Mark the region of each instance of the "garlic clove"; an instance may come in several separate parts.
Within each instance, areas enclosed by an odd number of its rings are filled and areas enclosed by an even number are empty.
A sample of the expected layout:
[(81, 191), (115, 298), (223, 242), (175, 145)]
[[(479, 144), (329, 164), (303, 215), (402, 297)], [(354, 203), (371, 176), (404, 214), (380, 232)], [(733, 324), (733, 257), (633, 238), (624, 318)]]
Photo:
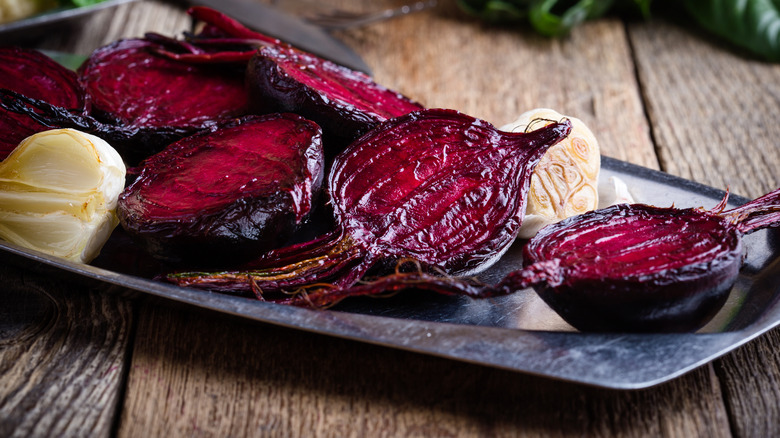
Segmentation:
[(551, 109), (539, 108), (524, 113), (515, 121), (502, 127), (503, 131), (518, 132), (532, 131), (567, 117), (572, 123), (571, 133), (563, 140), (549, 149), (534, 169), (529, 190), (525, 215), (518, 237), (526, 239), (532, 237), (544, 226), (597, 208), (599, 203), (598, 182), (600, 167), (600, 151), (598, 142), (590, 129), (579, 119), (563, 115)]
[(73, 129), (56, 129), (38, 133), (24, 140), (0, 165), (0, 239), (34, 250), (84, 263), (94, 259), (118, 223), (115, 212), (118, 197), (124, 187), (126, 168), (119, 154), (105, 140)]

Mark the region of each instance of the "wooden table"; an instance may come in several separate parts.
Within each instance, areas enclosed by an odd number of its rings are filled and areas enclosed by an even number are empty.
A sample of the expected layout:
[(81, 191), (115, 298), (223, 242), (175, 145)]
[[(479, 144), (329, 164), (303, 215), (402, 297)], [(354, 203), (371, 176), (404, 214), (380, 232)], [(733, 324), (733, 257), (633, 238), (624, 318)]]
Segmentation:
[[(595, 436), (768, 437), (780, 433), (780, 330), (771, 331), (728, 355), (668, 383), (644, 390), (614, 392), (266, 325), (180, 305), (73, 278), (53, 280), (32, 270), (0, 265), (0, 436), (561, 436)], [(661, 20), (629, 22), (610, 17), (584, 25), (564, 40), (549, 40), (522, 29), (492, 27), (464, 15), (448, 0), (435, 10), (336, 34), (363, 56), (378, 81), (432, 107), (451, 107), (500, 125), (533, 107), (549, 107), (584, 120), (599, 137), (603, 154), (750, 197), (758, 196), (780, 186), (780, 122), (780, 66), (758, 62), (693, 29)], [(84, 54), (117, 38), (139, 36), (148, 30), (176, 36), (190, 25), (182, 7), (172, 3), (138, 2), (95, 14), (81, 24), (37, 41), (35, 46)]]

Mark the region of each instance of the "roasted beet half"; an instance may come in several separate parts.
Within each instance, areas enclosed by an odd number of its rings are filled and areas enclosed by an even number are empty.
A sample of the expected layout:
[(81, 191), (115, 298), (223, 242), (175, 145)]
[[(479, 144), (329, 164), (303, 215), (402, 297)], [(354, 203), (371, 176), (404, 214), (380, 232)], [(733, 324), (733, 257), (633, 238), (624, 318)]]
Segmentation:
[(170, 261), (195, 263), (202, 266), (218, 266), (262, 253), (282, 244), (309, 215), (323, 179), (323, 161), (320, 128), (314, 123), (293, 114), (274, 114), (247, 118), (239, 123), (212, 132), (197, 134), (178, 141), (145, 161), (140, 175), (120, 196), (118, 211), (121, 225), (154, 256)]
[(270, 46), (261, 48), (249, 62), (246, 81), (251, 101), (258, 112), (288, 111), (297, 113), (317, 122), (323, 127), (326, 137), (340, 143), (353, 140), (366, 132), (382, 121), (422, 109), (421, 105), (398, 93), (374, 82), (368, 75), (339, 65), (306, 52), (287, 46)]
[[(85, 111), (84, 98), (78, 84), (76, 74), (57, 63), (46, 55), (34, 50), (11, 47), (0, 48), (0, 87), (79, 113)], [(49, 128), (32, 118), (0, 108), (0, 160), (4, 159), (24, 138)]]
[[(148, 132), (147, 150), (142, 146), (136, 146), (139, 150), (125, 151), (125, 155), (133, 155), (142, 158), (159, 149), (170, 141), (166, 133), (172, 133), (174, 138), (192, 134), (211, 126), (219, 121), (245, 115), (248, 107), (243, 77), (244, 69), (237, 66), (227, 66), (195, 65), (174, 60), (153, 53), (159, 44), (143, 39), (130, 39), (118, 41), (94, 51), (79, 70), (79, 78), (92, 108), (91, 113), (97, 119), (105, 123)], [(163, 134), (160, 140), (154, 138), (157, 133)]]
[[(515, 238), (523, 218), (527, 192), (533, 168), (547, 149), (567, 135), (571, 127), (568, 121), (553, 124), (529, 133), (503, 133), (488, 123), (451, 110), (431, 109), (388, 120), (353, 143), (335, 159), (328, 180), (330, 197), (336, 220), (336, 229), (315, 240), (270, 252), (241, 270), (211, 273), (185, 272), (170, 275), (167, 279), (177, 284), (224, 291), (254, 291), (263, 299), (271, 300), (275, 291), (292, 291), (327, 282), (326, 290), (350, 287), (373, 266), (392, 265), (399, 259), (412, 258), (425, 265), (452, 274), (473, 273), (485, 268), (498, 258)], [(329, 302), (326, 295), (321, 303)]]
[(725, 205), (725, 200), (713, 210), (664, 208), (642, 205), (620, 205), (584, 214), (545, 228), (524, 247), (524, 262), (527, 270), (541, 272), (540, 279), (534, 286), (540, 297), (573, 326), (583, 331), (610, 331), (671, 332), (696, 330), (708, 322), (723, 305), (737, 277), (743, 261), (742, 235), (764, 227), (780, 225), (780, 191), (775, 191), (735, 209), (718, 213)]

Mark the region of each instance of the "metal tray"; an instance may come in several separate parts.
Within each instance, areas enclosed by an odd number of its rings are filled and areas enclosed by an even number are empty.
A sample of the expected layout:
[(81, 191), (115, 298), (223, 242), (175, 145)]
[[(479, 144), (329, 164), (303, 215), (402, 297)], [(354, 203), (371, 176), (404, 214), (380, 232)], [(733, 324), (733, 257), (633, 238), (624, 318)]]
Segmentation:
[(77, 6), (61, 7), (47, 11), (22, 19), (2, 24), (0, 24), (0, 36), (5, 43), (11, 40), (26, 39), (37, 37), (49, 32), (52, 27), (63, 25), (79, 20), (95, 12), (122, 4), (132, 2), (137, 0), (107, 0), (94, 5), (78, 7)]
[[(151, 280), (135, 273), (72, 263), (0, 242), (0, 260), (68, 272), (183, 303), (277, 325), (489, 366), (606, 388), (623, 389), (645, 388), (673, 379), (734, 349), (776, 326), (780, 321), (780, 230), (762, 230), (745, 237), (747, 256), (739, 278), (721, 312), (705, 327), (696, 333), (674, 334), (619, 334), (581, 333), (568, 326), (529, 289), (508, 297), (480, 300), (423, 293), (405, 292), (390, 298), (354, 298), (328, 310), (312, 310), (272, 304), (244, 298), (179, 287)], [(712, 208), (724, 197), (724, 192), (666, 174), (605, 157), (602, 161), (602, 181), (614, 175), (626, 182), (636, 201), (664, 206)], [(486, 281), (495, 281), (519, 266), (523, 241), (517, 241), (497, 263), (480, 276)], [(119, 249), (127, 242), (112, 236), (103, 252)], [(730, 206), (742, 204), (746, 199), (731, 195)]]

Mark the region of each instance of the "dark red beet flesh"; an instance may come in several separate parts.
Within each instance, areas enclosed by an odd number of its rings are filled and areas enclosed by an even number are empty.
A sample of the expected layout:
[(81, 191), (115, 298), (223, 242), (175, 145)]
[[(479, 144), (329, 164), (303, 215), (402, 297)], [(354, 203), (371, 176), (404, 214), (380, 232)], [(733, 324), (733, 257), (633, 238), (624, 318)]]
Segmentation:
[(213, 68), (177, 62), (152, 54), (149, 49), (155, 45), (143, 39), (119, 40), (95, 51), (79, 70), (79, 78), (91, 103), (94, 115), (106, 121), (118, 124), (141, 127), (158, 127), (173, 126), (198, 130), (211, 121), (239, 116), (246, 113), (247, 101), (241, 69)]
[(287, 46), (271, 46), (261, 48), (249, 62), (247, 70), (247, 85), (252, 103), (259, 112), (278, 111), (288, 111), (300, 114), (320, 124), (328, 137), (350, 141), (365, 133), (382, 121), (423, 109), (421, 105), (398, 93), (376, 83), (366, 74), (352, 70), (316, 56)]
[(642, 205), (618, 206), (585, 214), (545, 228), (524, 248), (524, 263), (531, 278), (536, 270), (540, 276), (532, 282), (541, 298), (577, 329), (588, 331), (609, 331), (658, 332), (693, 331), (705, 325), (721, 308), (738, 276), (743, 260), (742, 236), (765, 227), (780, 226), (780, 189), (733, 209), (722, 213), (726, 199), (713, 210), (661, 208)]
[(640, 205), (622, 205), (589, 213), (544, 229), (524, 248), (524, 263), (528, 266), (553, 260), (557, 263), (551, 277), (534, 287), (541, 298), (568, 322), (580, 330), (595, 331), (690, 331), (698, 329), (711, 319), (723, 305), (741, 267), (743, 254), (740, 232), (723, 217), (696, 209), (681, 210)]
[[(39, 99), (76, 112), (84, 112), (84, 99), (79, 87), (75, 73), (67, 69), (40, 52), (28, 49), (7, 47), (0, 49), (0, 87), (17, 92), (35, 99)], [(25, 137), (50, 128), (24, 115), (11, 112), (0, 108), (0, 160), (4, 159)]]
[(123, 227), (157, 257), (175, 261), (194, 261), (219, 265), (257, 254), (282, 244), (308, 216), (312, 209), (313, 199), (321, 186), (323, 178), (323, 163), (320, 128), (312, 122), (292, 114), (276, 114), (248, 118), (242, 123), (182, 139), (145, 161), (141, 174), (122, 194), (119, 201), (118, 214)]
[(567, 120), (526, 134), (500, 132), (486, 122), (450, 110), (425, 110), (387, 121), (352, 144), (336, 158), (328, 180), (331, 199), (337, 223), (336, 230), (314, 241), (271, 252), (252, 264), (253, 269), (209, 274), (199, 273), (172, 274), (168, 279), (178, 284), (227, 291), (262, 290), (266, 300), (269, 292), (295, 289), (325, 282), (341, 288), (352, 285), (378, 262), (394, 263), (396, 259), (410, 258), (452, 274), (465, 274), (483, 269), (497, 259), (514, 239), (522, 222), (530, 176), (535, 165), (547, 149), (565, 137), (571, 128)]
[[(248, 103), (243, 78), (243, 69), (235, 67), (196, 65), (176, 61), (152, 53), (157, 44), (141, 39), (131, 39), (118, 41), (96, 50), (79, 70), (79, 77), (92, 107), (92, 115), (105, 123), (152, 132), (156, 130), (176, 130), (182, 133), (191, 134), (213, 125), (217, 122), (246, 114)], [(141, 152), (141, 157), (149, 152)]]
[(143, 39), (120, 40), (96, 50), (79, 70), (79, 78), (90, 113), (75, 112), (46, 99), (37, 99), (22, 92), (0, 90), (0, 102), (4, 109), (18, 113), (30, 123), (55, 128), (65, 127), (77, 129), (100, 136), (116, 148), (128, 164), (134, 165), (172, 142), (197, 132), (212, 129), (248, 112), (247, 96), (244, 86), (244, 67), (240, 65), (194, 65), (157, 54), (164, 41), (158, 37), (154, 41)]

